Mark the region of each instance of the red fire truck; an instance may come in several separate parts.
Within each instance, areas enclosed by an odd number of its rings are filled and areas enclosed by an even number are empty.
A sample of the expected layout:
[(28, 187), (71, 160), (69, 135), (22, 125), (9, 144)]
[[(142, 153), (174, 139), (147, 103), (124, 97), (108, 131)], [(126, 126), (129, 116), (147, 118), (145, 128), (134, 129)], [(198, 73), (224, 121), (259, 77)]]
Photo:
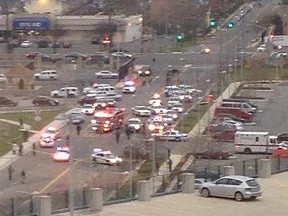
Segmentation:
[(96, 111), (94, 114), (94, 118), (91, 121), (92, 125), (92, 130), (96, 132), (102, 133), (111, 132), (113, 131), (115, 127), (122, 125), (124, 122), (124, 117), (125, 109), (123, 108), (113, 108), (107, 107), (107, 109), (103, 110)]

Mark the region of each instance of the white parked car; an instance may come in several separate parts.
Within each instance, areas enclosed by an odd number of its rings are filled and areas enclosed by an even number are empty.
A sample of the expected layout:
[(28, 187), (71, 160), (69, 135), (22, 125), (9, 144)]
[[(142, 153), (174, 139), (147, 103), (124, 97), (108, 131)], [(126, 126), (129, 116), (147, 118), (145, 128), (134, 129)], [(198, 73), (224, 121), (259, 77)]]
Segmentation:
[(180, 104), (174, 104), (169, 107), (169, 109), (176, 111), (179, 113), (182, 113), (184, 110), (182, 106), (182, 104), (178, 103)]
[(81, 109), (81, 112), (84, 114), (89, 115), (93, 115), (95, 111), (95, 107), (91, 104), (84, 104)]
[(126, 58), (126, 57), (130, 58), (134, 55), (124, 52), (113, 52), (115, 53), (111, 53), (111, 56), (118, 58)]
[(55, 90), (51, 91), (50, 96), (53, 97), (63, 98), (66, 97), (75, 97), (79, 96), (79, 91), (77, 87), (64, 87), (58, 90)]
[(170, 97), (167, 103), (168, 107), (172, 107), (173, 105), (178, 104), (182, 105), (182, 100), (179, 98), (181, 97), (175, 96), (171, 97)]
[(127, 121), (126, 126), (132, 129), (137, 132), (143, 127), (143, 123), (142, 123), (141, 119), (137, 118), (131, 118)]
[(94, 150), (93, 148), (92, 158), (96, 163), (105, 164), (112, 166), (115, 165), (120, 165), (122, 162), (124, 160), (112, 154), (111, 151), (103, 151), (103, 150), (99, 148), (95, 148)]
[(112, 79), (118, 79), (119, 75), (118, 73), (114, 73), (110, 71), (99, 71), (101, 72), (97, 72), (95, 73), (96, 77), (97, 78)]
[(30, 41), (26, 40), (26, 41), (21, 42), (20, 46), (23, 48), (27, 48), (32, 46), (33, 43)]
[(57, 72), (54, 70), (46, 70), (44, 71), (43, 71), (39, 73), (34, 74), (34, 79), (37, 80), (47, 81), (54, 80), (58, 79), (58, 75), (59, 76)]
[(58, 147), (56, 151), (53, 156), (53, 160), (57, 162), (68, 162), (70, 157), (70, 151), (68, 147)]
[(141, 117), (150, 117), (151, 115), (151, 108), (144, 106), (136, 106), (132, 108), (132, 111), (134, 115)]
[(261, 52), (265, 52), (267, 48), (265, 44), (261, 45), (261, 46), (257, 48), (257, 51)]
[(167, 109), (162, 107), (153, 107), (155, 108), (151, 108), (152, 112), (152, 114), (166, 114), (167, 113)]
[(136, 91), (135, 83), (132, 81), (127, 81), (123, 87), (122, 92), (125, 93), (130, 93), (134, 94)]
[(3, 74), (0, 74), (0, 83), (5, 83), (7, 81), (7, 77)]

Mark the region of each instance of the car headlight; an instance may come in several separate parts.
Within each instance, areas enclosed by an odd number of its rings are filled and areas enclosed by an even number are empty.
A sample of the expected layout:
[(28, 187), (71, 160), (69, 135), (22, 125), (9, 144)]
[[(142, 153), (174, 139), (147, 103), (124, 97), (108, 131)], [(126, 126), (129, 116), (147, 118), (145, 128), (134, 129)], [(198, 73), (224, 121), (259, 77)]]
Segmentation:
[(184, 96), (182, 96), (178, 97), (182, 100), (184, 99)]
[(140, 125), (136, 125), (133, 127), (137, 130), (141, 129), (140, 128)]
[(179, 112), (183, 112), (183, 108), (179, 108)]
[(96, 124), (97, 121), (94, 119), (92, 119), (91, 122), (92, 124)]
[(150, 74), (150, 71), (146, 70), (148, 71), (145, 71), (146, 76), (147, 75)]
[(138, 74), (142, 74), (144, 72), (142, 71), (138, 71)]
[(173, 118), (177, 119), (176, 118), (179, 116), (177, 114), (173, 114)]

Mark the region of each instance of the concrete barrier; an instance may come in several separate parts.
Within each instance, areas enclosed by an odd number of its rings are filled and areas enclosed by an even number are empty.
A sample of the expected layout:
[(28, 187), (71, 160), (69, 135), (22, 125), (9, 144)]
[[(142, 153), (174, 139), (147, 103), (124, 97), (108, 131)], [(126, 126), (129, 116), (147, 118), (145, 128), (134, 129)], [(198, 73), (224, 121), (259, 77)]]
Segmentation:
[(146, 202), (151, 200), (152, 196), (152, 182), (150, 181), (139, 181), (137, 186), (138, 188), (138, 201), (142, 201)]
[(233, 166), (224, 166), (224, 176), (230, 176), (235, 175), (235, 167)]
[(102, 211), (103, 207), (103, 190), (100, 188), (91, 188), (90, 190), (91, 194), (90, 198), (88, 202), (89, 202), (89, 207), (90, 211), (94, 212), (97, 211)]
[(262, 178), (270, 178), (271, 176), (271, 160), (269, 159), (261, 159), (260, 162), (259, 177)]
[(184, 173), (184, 175), (183, 173), (181, 177), (182, 179), (182, 183), (183, 181), (181, 188), (183, 193), (185, 193), (190, 194), (195, 192), (195, 175), (192, 173)]

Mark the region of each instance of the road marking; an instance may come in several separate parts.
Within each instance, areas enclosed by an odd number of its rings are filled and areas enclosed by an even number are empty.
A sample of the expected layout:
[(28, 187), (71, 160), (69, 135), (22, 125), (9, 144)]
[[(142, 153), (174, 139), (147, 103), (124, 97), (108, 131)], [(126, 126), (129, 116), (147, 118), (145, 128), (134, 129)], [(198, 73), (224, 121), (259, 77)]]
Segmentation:
[[(68, 168), (61, 173), (55, 178), (51, 181), (39, 191), (40, 195), (42, 193), (54, 184), (61, 178), (65, 175), (67, 174), (70, 169), (71, 168)], [(73, 166), (79, 163), (79, 161), (76, 161), (73, 165)]]

